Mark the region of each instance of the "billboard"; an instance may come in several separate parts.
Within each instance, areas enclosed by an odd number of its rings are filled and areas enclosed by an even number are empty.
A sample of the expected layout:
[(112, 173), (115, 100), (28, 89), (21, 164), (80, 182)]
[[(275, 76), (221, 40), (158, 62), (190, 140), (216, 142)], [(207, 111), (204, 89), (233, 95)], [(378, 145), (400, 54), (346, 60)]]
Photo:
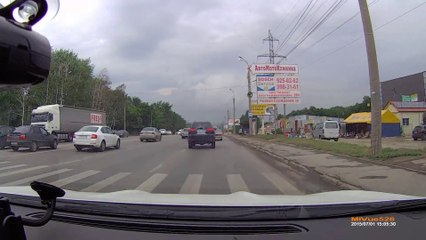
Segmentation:
[(258, 98), (284, 98), (289, 97), (291, 98), (300, 97), (300, 92), (299, 77), (296, 75), (289, 75), (285, 76), (281, 75), (271, 75), (269, 76), (261, 75), (257, 77), (257, 93)]
[(298, 74), (298, 66), (293, 64), (289, 65), (285, 65), (267, 64), (252, 64), (250, 68), (250, 71), (254, 74)]
[[(231, 126), (229, 127), (233, 126), (234, 122), (234, 120), (233, 119), (229, 119), (228, 122), (228, 126)], [(236, 126), (240, 125), (240, 119), (235, 119), (235, 124)]]
[(301, 91), (297, 65), (285, 65), (263, 64), (255, 64), (251, 66), (252, 73), (256, 74), (256, 87), (257, 93), (258, 103), (263, 104), (300, 104)]
[(251, 113), (256, 116), (259, 116), (272, 115), (274, 110), (274, 105), (266, 104), (252, 104), (251, 107)]
[(418, 101), (418, 95), (416, 92), (415, 94), (407, 95), (401, 95), (402, 102), (409, 102)]
[(301, 103), (300, 98), (259, 98), (258, 101), (261, 104), (299, 104)]

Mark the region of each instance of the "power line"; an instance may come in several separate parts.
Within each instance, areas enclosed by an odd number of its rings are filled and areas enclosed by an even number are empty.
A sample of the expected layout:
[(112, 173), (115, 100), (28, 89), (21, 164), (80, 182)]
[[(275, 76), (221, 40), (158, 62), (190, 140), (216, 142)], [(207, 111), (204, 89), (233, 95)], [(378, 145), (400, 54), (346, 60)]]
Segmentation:
[(302, 40), (297, 43), (292, 49), (287, 52), (286, 56), (290, 55), (295, 49), (299, 46), (314, 32), (323, 24), (336, 12), (348, 1), (346, 0), (341, 0), (335, 2), (320, 18), (318, 22), (303, 36)]
[(279, 46), (276, 51), (278, 51), (287, 43), (290, 38), (294, 33), (297, 29), (303, 20), (306, 18), (307, 12), (311, 5), (313, 1), (314, 0), (310, 0), (306, 6), (303, 9), (300, 15), (295, 24), (291, 30), (287, 35)]
[(405, 12), (401, 15), (400, 15), (386, 23), (376, 28), (375, 30), (378, 30), (387, 25), (395, 21), (404, 16), (420, 7), (425, 4), (426, 4), (426, 2), (424, 2), (415, 7)]
[(321, 60), (341, 50), (344, 48), (345, 48), (351, 45), (359, 40), (363, 38), (363, 36), (359, 37), (337, 49), (319, 58), (314, 61), (309, 65), (306, 67), (302, 67), (300, 70), (304, 69), (311, 66), (312, 65)]
[[(309, 65), (306, 67), (301, 68), (301, 69), (305, 69), (311, 66), (317, 62), (339, 51), (351, 45), (359, 40), (363, 38), (363, 36), (361, 36), (357, 38), (348, 43), (329, 53), (319, 58), (314, 61)], [(393, 22), (394, 22), (402, 17), (424, 5), (426, 2), (423, 2), (411, 9), (383, 24), (374, 29), (376, 31), (388, 25)]]
[[(280, 23), (274, 28), (273, 32), (276, 32), (281, 25), (283, 24), (286, 19), (287, 15), (286, 17), (284, 17)], [(295, 0), (293, 6), (289, 9), (293, 9), (295, 8), (297, 4), (301, 2), (300, 0)], [(283, 33), (290, 27), (290, 23), (285, 29)]]
[(257, 57), (265, 57), (269, 58), (269, 63), (274, 64), (275, 60), (275, 58), (285, 58), (285, 56), (275, 54), (274, 48), (274, 44), (272, 44), (276, 41), (278, 41), (278, 39), (274, 38), (270, 30), (268, 30), (268, 37), (262, 40), (264, 41), (268, 41), (269, 43), (269, 53), (265, 54), (258, 55)]
[[(299, 56), (304, 54), (307, 51), (319, 43), (332, 34), (338, 30), (352, 20), (357, 17), (360, 13), (361, 12), (358, 12), (352, 16), (344, 22), (331, 31), (315, 42), (310, 46), (305, 49)], [(369, 6), (373, 6), (376, 3), (380, 1), (381, 0), (375, 0), (369, 4)]]
[[(322, 1), (321, 3), (314, 13), (310, 14), (312, 16), (309, 18), (310, 19), (306, 21), (306, 25), (303, 30), (299, 31), (302, 32), (300, 33), (307, 32), (311, 24), (312, 22), (313, 24), (315, 17), (316, 19), (316, 15), (315, 13), (319, 11), (327, 2), (328, 1)], [(295, 41), (297, 42), (301, 40), (299, 39), (301, 39), (303, 34), (300, 34), (299, 38)]]

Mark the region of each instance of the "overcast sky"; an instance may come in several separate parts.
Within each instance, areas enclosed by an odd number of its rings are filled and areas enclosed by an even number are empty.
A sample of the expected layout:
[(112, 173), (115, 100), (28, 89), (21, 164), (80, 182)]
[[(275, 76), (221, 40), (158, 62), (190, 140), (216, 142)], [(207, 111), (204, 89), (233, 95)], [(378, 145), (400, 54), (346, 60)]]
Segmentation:
[[(268, 52), (268, 45), (262, 41), (270, 29), (274, 37), (280, 40), (275, 46), (282, 43), (294, 23), (309, 0), (187, 0), (183, 1), (173, 0), (151, 1), (121, 0), (114, 1), (98, 0), (62, 0), (58, 15), (52, 20), (39, 22), (35, 29), (48, 37), (53, 47), (71, 49), (82, 58), (90, 58), (96, 67), (95, 73), (107, 68), (114, 87), (124, 83), (127, 87), (127, 93), (148, 102), (167, 101), (173, 104), (173, 109), (189, 121), (199, 120), (224, 121), (228, 108), (232, 113), (232, 88), (235, 92), (237, 117), (248, 109), (246, 70), (245, 62), (238, 61), (238, 56), (242, 56), (250, 63), (260, 63), (268, 60), (255, 57)], [(288, 111), (310, 106), (325, 107), (340, 105), (346, 106), (362, 101), (362, 97), (369, 94), (368, 72), (361, 20), (359, 15), (319, 43), (311, 47), (316, 42), (359, 11), (358, 0), (348, 0), (344, 5), (299, 46), (283, 63), (299, 64), (302, 97), (300, 105), (288, 105)], [(424, 25), (426, 21), (426, 4), (377, 30), (375, 34), (381, 81), (425, 71), (426, 67), (426, 33)], [(424, 0), (370, 0), (370, 11), (374, 28), (379, 27), (422, 3)], [(319, 0), (315, 9), (305, 20), (306, 24), (301, 26), (277, 54), (286, 55), (295, 44), (303, 31), (312, 26), (334, 1)], [(333, 52), (359, 38), (354, 43), (334, 53)]]

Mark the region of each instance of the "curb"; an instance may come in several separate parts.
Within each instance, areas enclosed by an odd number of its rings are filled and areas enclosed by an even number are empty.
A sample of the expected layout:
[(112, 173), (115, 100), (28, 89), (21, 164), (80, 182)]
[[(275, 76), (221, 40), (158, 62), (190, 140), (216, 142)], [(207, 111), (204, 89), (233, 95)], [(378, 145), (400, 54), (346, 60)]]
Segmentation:
[[(421, 174), (426, 175), (426, 170), (423, 170), (415, 169), (399, 165), (388, 163), (362, 158), (358, 158), (341, 154), (323, 151), (317, 149), (309, 148), (301, 148), (303, 149), (307, 149), (321, 152), (326, 153), (337, 156), (343, 157), (352, 160), (367, 163), (378, 165), (385, 166), (398, 169), (401, 169), (417, 173)], [(422, 159), (422, 157), (418, 157), (420, 158), (411, 159), (413, 160)], [(291, 145), (291, 147), (299, 148), (297, 146)], [(236, 138), (233, 139), (235, 139), (238, 141), (240, 141)], [(265, 141), (263, 140), (258, 140), (261, 141)]]
[(274, 153), (264, 149), (261, 147), (251, 144), (231, 136), (227, 136), (228, 138), (252, 149), (259, 151), (268, 155), (289, 166), (300, 172), (305, 173), (312, 171), (318, 174), (321, 178), (330, 183), (343, 188), (345, 189), (354, 190), (367, 190), (360, 186), (354, 185), (344, 181), (337, 177), (332, 175), (329, 175), (323, 172), (321, 172), (313, 168), (309, 168), (303, 165), (293, 161), (291, 161), (282, 156), (275, 154)]

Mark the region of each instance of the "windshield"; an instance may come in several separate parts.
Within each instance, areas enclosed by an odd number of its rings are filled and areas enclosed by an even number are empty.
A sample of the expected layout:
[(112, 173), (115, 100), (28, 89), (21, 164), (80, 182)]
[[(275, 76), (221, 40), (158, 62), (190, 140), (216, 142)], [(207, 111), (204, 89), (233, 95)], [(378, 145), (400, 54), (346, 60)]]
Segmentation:
[(80, 132), (98, 132), (96, 131), (100, 128), (98, 127), (90, 126), (87, 126), (83, 127), (79, 130), (77, 131)]
[(29, 132), (30, 128), (30, 126), (20, 126), (18, 127), (12, 132), (17, 133), (25, 133)]
[(31, 121), (32, 123), (43, 122), (47, 122), (49, 119), (49, 113), (45, 112), (47, 113), (37, 113), (31, 114)]
[[(356, 196), (367, 196), (371, 192), (426, 196), (426, 132), (412, 130), (426, 123), (426, 33), (424, 29), (426, 5), (418, 1), (401, 1), (369, 0), (368, 6), (374, 34), (365, 34), (358, 1), (265, 0), (169, 1), (89, 1), (61, 1), (60, 9), (53, 21), (41, 21), (31, 28), (49, 39), (52, 50), (49, 78), (39, 84), (8, 89), (0, 88), (0, 125), (15, 127), (15, 132), (28, 131), (23, 125), (43, 125), (43, 135), (34, 140), (32, 136), (16, 135), (2, 138), (0, 154), (0, 186), (28, 186), (33, 181), (46, 182), (69, 191), (75, 191), (83, 198), (91, 193), (111, 193), (109, 200), (119, 203), (143, 198), (129, 196), (135, 192), (147, 192), (153, 199), (170, 195), (168, 205), (180, 199), (179, 204), (192, 204), (200, 196), (209, 204), (228, 195), (222, 205), (237, 205), (247, 200), (259, 199), (260, 203), (271, 204), (274, 196), (285, 197), (300, 196), (295, 204), (303, 204), (303, 199), (332, 199), (311, 194), (334, 193), (339, 199), (350, 201), (354, 197), (345, 190), (360, 190)], [(377, 74), (371, 72), (364, 35), (374, 37), (378, 65)], [(46, 113), (31, 114), (34, 109), (48, 109), (53, 115)], [(113, 135), (110, 129), (120, 129)], [(125, 199), (120, 191), (129, 194)]]
[(192, 124), (192, 128), (199, 129), (197, 128), (202, 128), (206, 129), (208, 128), (212, 128), (212, 124), (209, 122), (195, 122)]
[(325, 124), (325, 128), (334, 129), (338, 128), (338, 123), (336, 122), (326, 122)]

